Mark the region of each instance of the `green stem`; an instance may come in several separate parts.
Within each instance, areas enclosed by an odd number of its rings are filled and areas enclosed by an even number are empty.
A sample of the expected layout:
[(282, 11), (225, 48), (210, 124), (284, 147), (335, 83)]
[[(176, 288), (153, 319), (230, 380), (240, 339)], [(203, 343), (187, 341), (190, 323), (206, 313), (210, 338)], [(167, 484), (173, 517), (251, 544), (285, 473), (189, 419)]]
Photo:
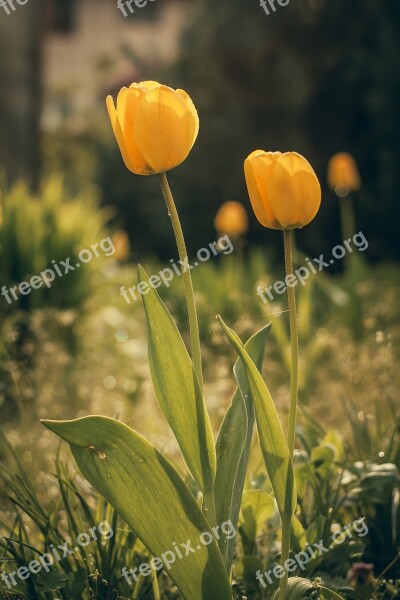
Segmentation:
[[(288, 435), (288, 443), (291, 460), (293, 458), (295, 439), (296, 418), (297, 408), (298, 381), (299, 361), (298, 334), (298, 328), (295, 293), (293, 286), (287, 286), (290, 326), (291, 348), (291, 367), (290, 390), (289, 418)], [(286, 276), (293, 275), (293, 254), (292, 249), (293, 231), (284, 230), (285, 261)]]
[[(299, 355), (298, 344), (298, 329), (295, 294), (293, 286), (289, 285), (287, 287), (289, 311), (291, 346), (291, 366), (290, 389), (289, 417), (288, 430), (288, 447), (291, 460), (293, 459), (295, 440), (298, 385)], [(290, 547), (290, 538), (291, 516), (282, 517), (282, 543), (281, 564), (285, 570), (285, 575), (280, 581), (279, 596), (279, 600), (286, 600), (288, 580), (288, 571), (284, 566), (289, 557)], [(289, 276), (293, 275), (293, 231), (284, 230), (285, 265), (287, 280)]]
[(284, 569), (285, 576), (280, 580), (279, 595), (279, 600), (286, 600), (287, 589), (288, 583), (288, 572), (284, 565), (289, 558), (290, 544), (290, 534), (291, 516), (282, 519), (282, 543), (281, 560), (281, 564)]
[(186, 246), (178, 214), (168, 181), (166, 173), (160, 173), (160, 180), (161, 187), (167, 206), (169, 215), (171, 219), (178, 250), (184, 284), (189, 323), (191, 343), (191, 350), (194, 368), (201, 388), (202, 390), (203, 385), (201, 351), (198, 321), (194, 294), (192, 280), (188, 263), (188, 258)]
[(160, 595), (159, 586), (158, 582), (157, 571), (153, 571), (152, 574), (152, 588), (153, 592), (154, 600), (160, 600)]
[[(349, 239), (352, 239), (356, 231), (356, 227), (354, 209), (352, 197), (348, 196), (347, 197), (339, 199), (340, 207), (341, 219), (341, 223), (343, 242)], [(350, 268), (352, 263), (352, 254), (346, 252), (345, 259), (346, 268)]]

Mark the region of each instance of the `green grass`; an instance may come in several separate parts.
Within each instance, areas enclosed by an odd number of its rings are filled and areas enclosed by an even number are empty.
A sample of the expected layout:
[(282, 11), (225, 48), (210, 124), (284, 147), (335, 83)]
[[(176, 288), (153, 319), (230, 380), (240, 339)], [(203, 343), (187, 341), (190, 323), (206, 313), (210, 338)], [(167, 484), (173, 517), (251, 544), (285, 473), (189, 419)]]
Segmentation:
[[(2, 320), (0, 404), (3, 428), (15, 449), (3, 442), (0, 453), (1, 539), (0, 569), (10, 572), (45, 552), (51, 544), (59, 545), (107, 519), (116, 534), (105, 545), (99, 540), (67, 558), (48, 574), (33, 576), (13, 590), (1, 589), (2, 597), (36, 599), (153, 599), (152, 582), (144, 581), (140, 589), (127, 586), (121, 578), (122, 566), (133, 566), (146, 559), (146, 551), (109, 505), (92, 491), (65, 458), (63, 448), (55, 463), (56, 440), (39, 426), (39, 417), (68, 418), (98, 413), (119, 417), (145, 434), (186, 473), (170, 434), (160, 417), (149, 382), (144, 315), (140, 300), (128, 306), (119, 293), (121, 285), (136, 285), (135, 266), (115, 267), (102, 274), (102, 285), (92, 284), (88, 293), (85, 311), (77, 315), (58, 306), (26, 310), (23, 322), (12, 314)], [(328, 523), (345, 524), (366, 513), (371, 531), (362, 547), (344, 546), (326, 563), (305, 573), (312, 580), (318, 577), (340, 590), (348, 586), (345, 575), (354, 560), (373, 561), (377, 577), (394, 558), (399, 549), (398, 471), (385, 472), (385, 462), (399, 469), (400, 451), (398, 409), (399, 370), (399, 277), (397, 267), (385, 265), (333, 278), (322, 272), (306, 287), (298, 289), (302, 362), (297, 475), (306, 481), (301, 497), (299, 544), (302, 530), (320, 534), (319, 526), (327, 531)], [(264, 370), (282, 416), (287, 412), (288, 378), (287, 357), (288, 339), (286, 305), (264, 305), (255, 293), (257, 287), (282, 278), (281, 270), (262, 251), (251, 254), (248, 263), (237, 262), (237, 256), (222, 256), (193, 270), (195, 290), (202, 290), (198, 303), (205, 363), (206, 395), (215, 432), (220, 426), (222, 407), (227, 405), (234, 385), (231, 369), (235, 359), (214, 317), (218, 312), (244, 338), (270, 320), (275, 309), (282, 315), (273, 317), (273, 338), (269, 346)], [(234, 583), (236, 597), (261, 600), (270, 597), (254, 587), (250, 566), (256, 564), (268, 569), (279, 557), (280, 529), (275, 513), (264, 519), (255, 515), (255, 539), (249, 538), (249, 529), (242, 517), (238, 554), (252, 558), (237, 562)], [(270, 489), (257, 449), (253, 449), (246, 488), (269, 495)], [(181, 325), (185, 321), (182, 282), (177, 277), (169, 288), (158, 290)], [(399, 561), (376, 584), (373, 600), (395, 598), (399, 568)], [(321, 463), (314, 449), (337, 440), (337, 430), (343, 439), (343, 456), (326, 454)], [(160, 580), (161, 598), (179, 599), (178, 593), (165, 578)], [(143, 262), (150, 275), (164, 267), (154, 261)], [(333, 515), (330, 510), (336, 502), (342, 503)], [(332, 439), (323, 441), (328, 430)], [(348, 598), (359, 597), (347, 591)]]

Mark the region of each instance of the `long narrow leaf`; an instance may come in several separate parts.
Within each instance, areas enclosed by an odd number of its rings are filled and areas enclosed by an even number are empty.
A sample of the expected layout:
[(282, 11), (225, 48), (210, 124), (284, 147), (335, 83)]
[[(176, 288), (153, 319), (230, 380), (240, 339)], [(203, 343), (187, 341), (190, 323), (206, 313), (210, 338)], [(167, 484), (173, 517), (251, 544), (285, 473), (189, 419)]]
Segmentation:
[[(188, 488), (170, 463), (145, 439), (129, 427), (113, 419), (97, 416), (93, 416), (70, 421), (42, 421), (46, 426), (69, 443), (74, 457), (83, 475), (117, 511), (142, 541), (153, 556), (159, 557), (164, 563), (165, 569), (186, 598), (193, 600), (231, 600), (231, 590), (220, 551), (214, 538), (208, 545), (203, 544), (201, 533), (210, 531), (209, 525)], [(189, 543), (194, 550), (189, 552), (181, 545)], [(168, 552), (171, 564), (168, 570), (168, 561), (161, 556)], [(182, 555), (178, 557), (177, 545)]]
[[(296, 494), (293, 470), (287, 443), (279, 418), (277, 411), (269, 391), (261, 375), (237, 334), (226, 325), (220, 317), (218, 318), (227, 337), (237, 352), (244, 368), (250, 389), (255, 411), (259, 439), (264, 460), (275, 495), (281, 517), (291, 516), (294, 512), (296, 504)], [(241, 391), (246, 396), (246, 388)], [(239, 387), (242, 382), (238, 381)]]
[[(219, 523), (230, 520), (236, 529), (238, 520), (254, 426), (254, 412), (250, 389), (240, 359), (238, 359), (234, 367), (236, 377), (240, 383), (234, 394), (231, 405), (226, 414), (220, 430), (217, 442), (217, 472), (215, 484), (215, 495), (217, 515)], [(245, 347), (257, 367), (261, 370), (266, 341), (270, 332), (270, 324), (268, 324), (249, 339)], [(221, 550), (229, 573), (231, 565), (236, 540), (232, 539), (221, 545)]]
[(208, 492), (213, 489), (216, 469), (216, 458), (212, 428), (197, 377), (191, 360), (175, 322), (154, 288), (150, 285), (149, 278), (140, 265), (138, 271), (140, 283), (148, 287), (142, 296), (147, 319), (148, 330), (149, 361), (151, 374), (157, 401), (177, 440), (187, 467), (203, 492)]

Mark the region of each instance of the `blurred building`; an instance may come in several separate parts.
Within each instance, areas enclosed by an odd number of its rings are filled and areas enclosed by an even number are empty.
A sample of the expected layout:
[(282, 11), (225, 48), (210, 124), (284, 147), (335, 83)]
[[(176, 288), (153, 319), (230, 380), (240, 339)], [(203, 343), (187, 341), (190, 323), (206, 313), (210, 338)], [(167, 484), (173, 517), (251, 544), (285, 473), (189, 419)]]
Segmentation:
[(12, 14), (0, 13), (0, 76), (2, 83), (0, 93), (0, 163), (9, 182), (25, 177), (36, 185), (40, 177), (40, 127), (54, 128), (70, 119), (80, 121), (104, 100), (104, 95), (117, 90), (131, 81), (150, 77), (154, 70), (175, 60), (178, 51), (180, 34), (188, 12), (193, 9), (194, 3), (189, 0), (149, 0), (146, 6), (138, 9), (133, 2), (134, 13), (125, 18), (115, 0), (37, 0), (18, 6)]
[[(178, 53), (180, 33), (188, 12), (193, 9), (193, 3), (188, 0), (149, 0), (146, 6), (138, 8), (132, 3), (133, 13), (125, 17), (117, 5), (117, 0), (65, 0), (53, 0), (52, 22), (44, 41), (44, 82), (47, 93), (43, 124), (47, 126), (57, 125), (64, 116), (62, 110), (72, 109), (75, 115), (90, 110), (100, 94), (104, 96), (104, 91), (112, 92), (131, 81), (148, 78), (155, 65), (174, 63)], [(66, 107), (64, 102), (72, 102), (72, 106)], [(59, 97), (60, 105), (56, 104)]]

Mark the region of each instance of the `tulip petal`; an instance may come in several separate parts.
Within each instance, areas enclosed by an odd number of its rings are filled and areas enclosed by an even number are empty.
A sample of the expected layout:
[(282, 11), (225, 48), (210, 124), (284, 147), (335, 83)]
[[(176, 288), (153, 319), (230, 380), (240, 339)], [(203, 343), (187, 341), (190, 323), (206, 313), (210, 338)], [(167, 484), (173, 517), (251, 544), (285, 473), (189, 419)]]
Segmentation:
[(143, 175), (153, 174), (153, 170), (148, 164), (142, 155), (135, 141), (134, 133), (136, 117), (137, 119), (138, 108), (144, 97), (143, 90), (135, 84), (127, 88), (122, 88), (118, 95), (117, 102), (117, 116), (120, 124), (124, 139), (126, 150), (128, 154), (135, 173)]
[(321, 188), (317, 177), (311, 166), (305, 158), (293, 151), (282, 155), (276, 162), (274, 167), (273, 176), (269, 179), (267, 191), (270, 207), (283, 229), (291, 229), (307, 225), (315, 216), (320, 206), (321, 198)]
[(248, 190), (252, 206), (256, 216), (260, 223), (265, 227), (275, 229), (281, 227), (275, 215), (271, 209), (268, 201), (267, 192), (268, 182), (277, 159), (281, 154), (271, 152), (267, 153), (261, 150), (256, 150), (248, 156), (245, 162), (245, 176)]
[(131, 171), (135, 173), (135, 168), (131, 160), (126, 148), (124, 138), (120, 124), (117, 115), (116, 110), (112, 96), (107, 96), (106, 103), (108, 112), (113, 130), (115, 136), (123, 158), (125, 164), (127, 168)]
[(146, 81), (144, 81), (137, 84), (131, 84), (130, 88), (131, 87), (133, 87), (137, 85), (141, 87), (147, 88), (146, 89), (147, 91), (158, 88), (161, 84), (157, 82), (150, 80)]
[(197, 138), (199, 130), (199, 119), (197, 111), (194, 104), (189, 95), (185, 91), (181, 89), (177, 89), (176, 92), (183, 97), (186, 102), (187, 106), (189, 110), (192, 114), (195, 120), (195, 129), (193, 137), (193, 140), (192, 147), (195, 142)]
[(360, 174), (355, 160), (352, 155), (346, 152), (339, 152), (330, 159), (328, 167), (328, 183), (331, 189), (335, 191), (339, 188), (347, 187), (348, 191), (358, 191), (361, 187), (362, 184)]
[(137, 116), (135, 120), (135, 139), (141, 154), (154, 171), (158, 173), (166, 171), (178, 165), (185, 160), (193, 145), (197, 123), (192, 111), (188, 107), (187, 103), (180, 94), (168, 87), (163, 85), (147, 92), (139, 105)]

